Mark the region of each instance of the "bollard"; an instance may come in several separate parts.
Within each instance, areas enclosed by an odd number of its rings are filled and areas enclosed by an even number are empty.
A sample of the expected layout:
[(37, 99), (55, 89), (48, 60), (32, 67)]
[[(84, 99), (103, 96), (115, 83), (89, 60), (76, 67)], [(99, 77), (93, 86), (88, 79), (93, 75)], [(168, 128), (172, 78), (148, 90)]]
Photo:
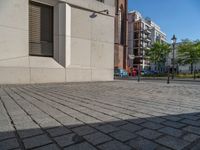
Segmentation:
[(168, 73), (167, 84), (170, 84), (170, 69), (168, 67)]
[(167, 84), (170, 84), (170, 76), (168, 74)]

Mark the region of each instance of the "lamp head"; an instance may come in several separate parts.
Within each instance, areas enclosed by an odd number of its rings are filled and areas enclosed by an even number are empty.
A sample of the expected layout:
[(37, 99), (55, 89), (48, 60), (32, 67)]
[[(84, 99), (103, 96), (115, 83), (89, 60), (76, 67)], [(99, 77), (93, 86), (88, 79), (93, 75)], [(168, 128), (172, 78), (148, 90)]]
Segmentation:
[(109, 14), (109, 10), (108, 9), (101, 11), (104, 12), (108, 15)]
[(177, 40), (176, 36), (174, 34), (172, 38), (173, 39), (171, 39), (173, 44), (175, 44)]
[(97, 12), (100, 13), (107, 13), (105, 14), (109, 15), (109, 10), (107, 9)]

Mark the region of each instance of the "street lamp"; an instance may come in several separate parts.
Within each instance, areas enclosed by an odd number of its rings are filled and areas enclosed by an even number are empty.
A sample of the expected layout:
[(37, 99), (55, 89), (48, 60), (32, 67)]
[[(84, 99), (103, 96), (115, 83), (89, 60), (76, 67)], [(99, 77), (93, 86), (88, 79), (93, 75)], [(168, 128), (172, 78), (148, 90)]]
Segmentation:
[(166, 64), (167, 66), (167, 84), (170, 84), (170, 69), (169, 56), (167, 58), (168, 60)]
[(175, 47), (177, 39), (175, 35), (174, 34), (172, 38), (171, 41), (172, 39), (173, 53), (173, 61), (172, 64), (173, 62), (172, 71), (172, 79), (174, 79), (175, 69)]

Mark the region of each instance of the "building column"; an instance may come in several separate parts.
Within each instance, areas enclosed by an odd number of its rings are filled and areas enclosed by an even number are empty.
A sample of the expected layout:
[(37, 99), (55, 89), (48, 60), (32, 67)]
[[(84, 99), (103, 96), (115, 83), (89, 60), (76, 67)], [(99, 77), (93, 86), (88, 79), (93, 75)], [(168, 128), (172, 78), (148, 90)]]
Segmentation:
[(70, 25), (71, 21), (71, 11), (70, 7), (67, 3), (60, 0), (54, 8), (54, 46), (54, 59), (58, 62), (63, 66), (65, 67), (69, 65), (70, 57), (70, 49), (71, 51), (70, 44), (70, 37), (71, 29)]

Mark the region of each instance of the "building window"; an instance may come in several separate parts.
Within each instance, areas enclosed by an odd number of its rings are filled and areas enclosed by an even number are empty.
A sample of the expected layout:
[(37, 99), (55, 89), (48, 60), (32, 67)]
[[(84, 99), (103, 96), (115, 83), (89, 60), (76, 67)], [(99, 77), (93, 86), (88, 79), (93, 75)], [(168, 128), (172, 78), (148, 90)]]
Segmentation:
[(53, 7), (34, 2), (31, 1), (29, 4), (29, 54), (32, 56), (40, 56), (53, 57)]
[(104, 0), (96, 0), (103, 3), (104, 3)]

